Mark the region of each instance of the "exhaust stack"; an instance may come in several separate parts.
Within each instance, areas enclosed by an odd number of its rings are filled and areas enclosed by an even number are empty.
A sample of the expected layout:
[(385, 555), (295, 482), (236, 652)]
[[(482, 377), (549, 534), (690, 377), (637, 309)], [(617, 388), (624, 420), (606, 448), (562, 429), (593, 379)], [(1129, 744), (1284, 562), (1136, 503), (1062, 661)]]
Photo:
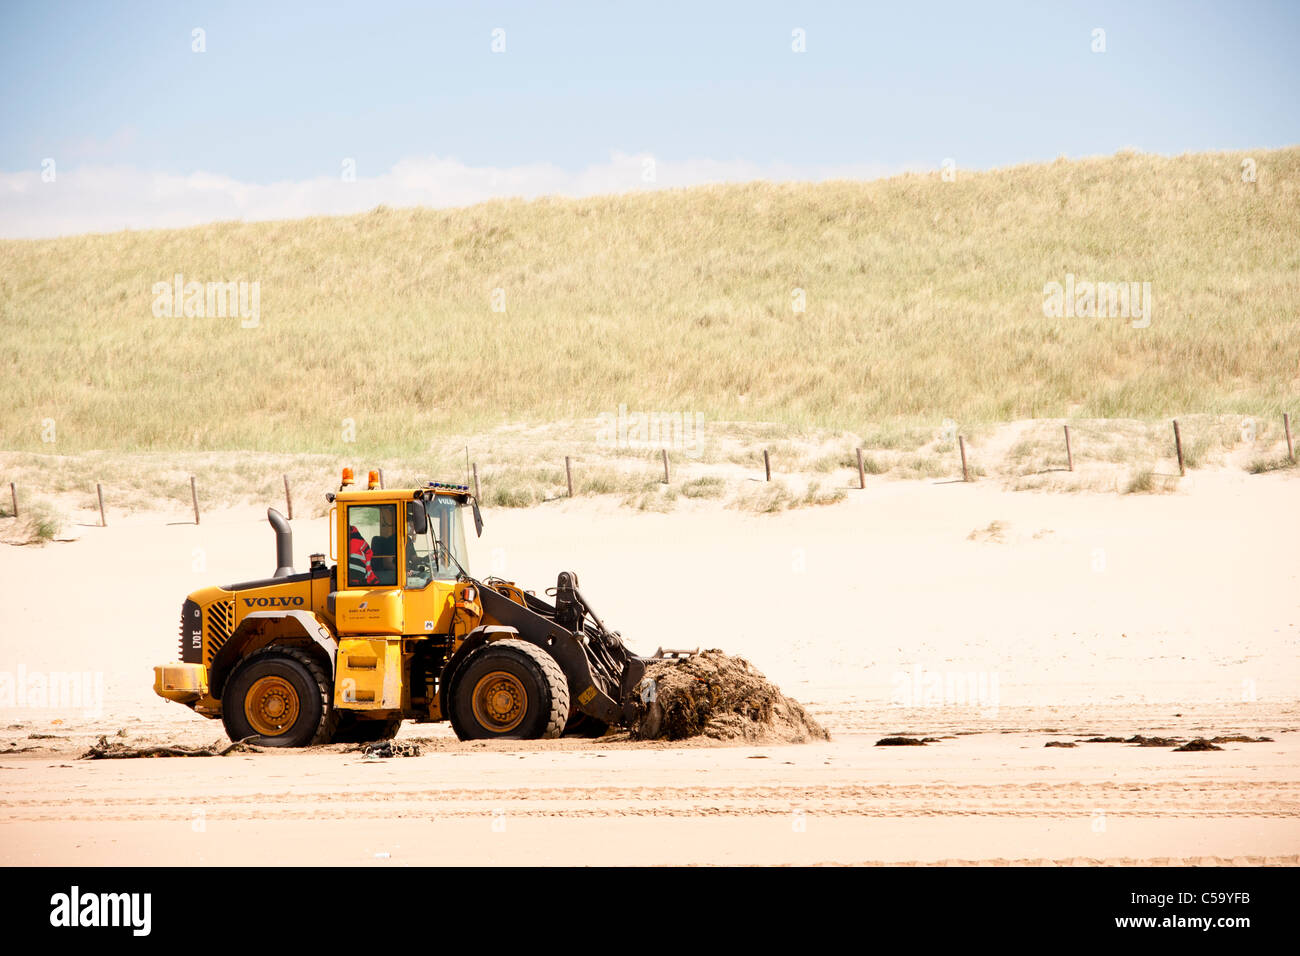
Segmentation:
[(272, 577), (284, 577), (295, 573), (292, 564), (293, 558), (292, 533), (288, 522), (282, 514), (273, 508), (268, 508), (267, 517), (276, 534), (277, 569)]

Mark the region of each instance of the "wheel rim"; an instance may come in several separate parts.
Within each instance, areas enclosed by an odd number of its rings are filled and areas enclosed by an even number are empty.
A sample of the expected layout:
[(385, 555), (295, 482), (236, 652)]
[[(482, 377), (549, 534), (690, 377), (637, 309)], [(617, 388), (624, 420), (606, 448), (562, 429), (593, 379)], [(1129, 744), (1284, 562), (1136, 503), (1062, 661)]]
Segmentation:
[(528, 705), (527, 691), (519, 677), (504, 671), (496, 671), (486, 675), (476, 683), (472, 696), (473, 713), (480, 726), (495, 733), (504, 733), (514, 729), (523, 721)]
[(300, 709), (299, 695), (295, 687), (285, 678), (277, 676), (267, 676), (256, 681), (245, 696), (244, 712), (249, 724), (260, 736), (277, 736), (286, 732), (297, 721)]

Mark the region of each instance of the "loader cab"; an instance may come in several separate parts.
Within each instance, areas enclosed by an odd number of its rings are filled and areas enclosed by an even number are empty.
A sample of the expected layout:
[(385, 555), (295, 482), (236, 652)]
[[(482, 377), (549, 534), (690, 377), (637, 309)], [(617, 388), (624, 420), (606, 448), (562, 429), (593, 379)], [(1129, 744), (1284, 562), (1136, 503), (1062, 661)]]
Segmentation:
[(464, 529), (465, 513), (473, 507), (464, 486), (431, 485), (426, 489), (339, 491), (331, 511), (332, 539), (337, 549), (337, 576), (334, 609), (339, 634), (403, 635), (442, 634), (449, 631), (458, 583), (469, 571)]

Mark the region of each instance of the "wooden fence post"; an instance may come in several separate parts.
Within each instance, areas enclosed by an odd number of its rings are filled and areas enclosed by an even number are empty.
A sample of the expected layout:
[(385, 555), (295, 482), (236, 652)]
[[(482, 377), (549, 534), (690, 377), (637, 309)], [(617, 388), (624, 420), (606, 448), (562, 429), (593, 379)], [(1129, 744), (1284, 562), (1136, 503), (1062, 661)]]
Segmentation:
[(472, 467), (474, 494), (476, 500), (480, 500), (481, 498), (479, 490), (479, 482), (476, 463), (474, 463)]
[(856, 449), (857, 462), (857, 466), (860, 485), (860, 489), (865, 489), (865, 472), (861, 447)]
[(1070, 434), (1069, 425), (1064, 426), (1065, 443), (1067, 452), (1068, 470), (1073, 473), (1073, 463), (1070, 439)]
[[(1284, 428), (1286, 437), (1288, 453), (1288, 457), (1293, 463), (1295, 460), (1295, 456), (1290, 425), (1289, 413), (1284, 413)], [(15, 504), (15, 514), (16, 512), (16, 502)]]
[(1178, 463), (1180, 477), (1185, 476), (1185, 470), (1183, 454), (1179, 424), (1177, 420), (1173, 420), (1173, 425)]
[(191, 476), (190, 480), (194, 513), (195, 519), (195, 524), (199, 526), (200, 520), (199, 506), (197, 498), (196, 481), (195, 477)]
[(106, 522), (104, 502), (101, 482), (96, 484), (99, 508), (101, 519), (101, 527), (106, 527)]
[(669, 459), (667, 450), (666, 449), (661, 449), (664, 473), (663, 483), (668, 484), (670, 483), (669, 469)]
[(283, 474), (283, 480), (285, 493), (287, 512), (287, 519), (293, 520), (293, 509), (290, 486), (289, 480), (287, 474)]
[(969, 479), (966, 451), (964, 441), (964, 436), (958, 436), (962, 467), (963, 481), (968, 483)]
[(14, 482), (10, 482), (11, 495), (13, 514), (14, 518), (18, 516), (18, 501), (16, 491), (16, 486)]
[(765, 448), (763, 453), (766, 481), (770, 482), (771, 478), (771, 472), (769, 451)]
[(568, 497), (573, 498), (573, 485), (571, 471), (571, 463), (570, 456), (565, 456), (565, 468), (568, 493)]

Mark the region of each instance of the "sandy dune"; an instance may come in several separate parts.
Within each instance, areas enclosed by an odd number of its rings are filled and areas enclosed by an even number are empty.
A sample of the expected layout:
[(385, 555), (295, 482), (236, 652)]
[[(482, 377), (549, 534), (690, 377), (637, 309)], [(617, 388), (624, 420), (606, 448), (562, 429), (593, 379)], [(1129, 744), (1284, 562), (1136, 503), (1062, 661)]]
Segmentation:
[[(986, 483), (881, 482), (835, 506), (757, 517), (694, 502), (664, 516), (583, 500), (488, 513), (484, 537), (471, 544), (475, 572), (500, 574), (541, 590), (560, 569), (574, 569), (602, 617), (642, 653), (660, 647), (720, 647), (749, 658), (832, 730), (830, 744), (760, 747), (638, 745), (616, 740), (463, 746), (442, 725), (405, 726), (401, 739), (423, 741), (423, 757), (372, 761), (340, 748), (199, 759), (77, 761), (100, 733), (135, 741), (205, 743), (224, 736), (222, 727), (151, 695), (151, 666), (174, 657), (180, 601), (195, 587), (263, 576), (273, 568), (273, 535), (257, 509), (206, 514), (197, 528), (178, 515), (139, 515), (80, 530), (79, 540), (40, 548), (0, 547), (0, 681), (8, 675), (10, 698), (0, 697), (0, 863), (545, 863), (1184, 862), (1295, 863), (1300, 853), (1300, 550), (1300, 482), (1288, 474), (1195, 473), (1176, 495), (1140, 496), (1011, 494)], [(1185, 737), (1241, 733), (1274, 739), (1195, 754), (1101, 742), (1046, 749), (1046, 741), (1138, 733)], [(86, 695), (66, 706), (12, 696), (15, 679), (87, 671)], [(295, 520), (297, 564), (325, 546), (324, 520)], [(947, 738), (923, 747), (873, 747), (877, 738), (899, 731)]]

